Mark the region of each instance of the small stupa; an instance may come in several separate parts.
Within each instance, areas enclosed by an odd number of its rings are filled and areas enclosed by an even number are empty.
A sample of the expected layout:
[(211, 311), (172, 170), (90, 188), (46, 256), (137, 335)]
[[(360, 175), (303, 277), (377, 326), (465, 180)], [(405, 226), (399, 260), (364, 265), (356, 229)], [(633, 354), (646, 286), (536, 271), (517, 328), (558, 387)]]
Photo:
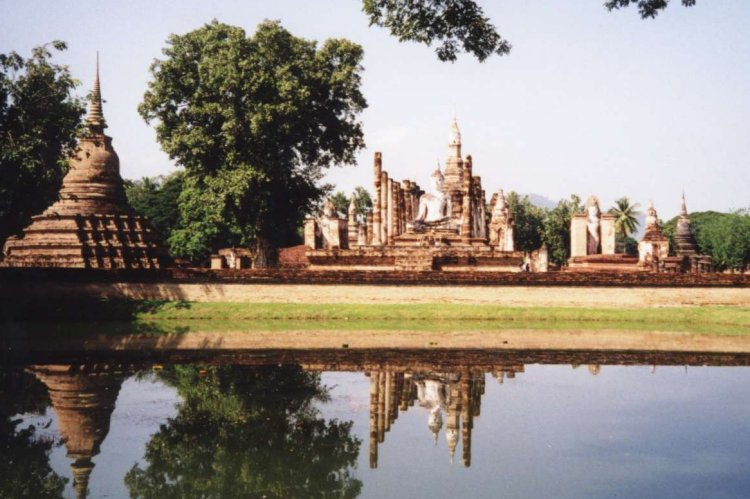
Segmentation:
[(70, 160), (70, 170), (64, 178), (59, 200), (39, 215), (33, 216), (31, 225), (25, 229), (21, 237), (9, 237), (4, 246), (2, 265), (12, 267), (135, 268), (156, 269), (164, 264), (167, 254), (157, 241), (156, 236), (148, 221), (135, 213), (128, 203), (119, 169), (119, 159), (112, 146), (112, 139), (103, 132), (107, 126), (103, 115), (97, 55), (96, 76), (84, 133), (80, 140), (76, 153)]

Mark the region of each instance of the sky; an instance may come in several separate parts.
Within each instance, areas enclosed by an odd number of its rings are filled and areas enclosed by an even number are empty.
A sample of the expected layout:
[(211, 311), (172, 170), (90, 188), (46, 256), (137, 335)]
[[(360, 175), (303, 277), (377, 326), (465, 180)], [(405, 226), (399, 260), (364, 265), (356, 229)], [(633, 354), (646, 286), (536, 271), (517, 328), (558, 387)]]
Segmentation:
[(214, 19), (244, 28), (249, 36), (263, 19), (277, 19), (293, 34), (309, 39), (346, 38), (364, 46), (362, 91), (370, 105), (361, 115), (367, 147), (357, 155), (357, 166), (333, 166), (325, 179), (347, 193), (360, 184), (372, 190), (372, 160), (375, 150), (383, 153), (383, 166), (393, 179), (412, 179), (426, 187), (437, 160), (445, 162), (450, 122), (455, 116), (463, 136), (463, 153), (473, 155), (474, 175), (480, 175), (488, 197), (499, 189), (542, 195), (555, 201), (575, 193), (584, 198), (597, 194), (605, 210), (623, 195), (645, 207), (652, 200), (662, 220), (676, 215), (684, 188), (689, 211), (726, 211), (750, 206), (750, 29), (750, 3), (746, 0), (698, 1), (696, 7), (683, 8), (677, 0), (654, 20), (641, 20), (634, 8), (608, 13), (602, 1), (478, 0), (500, 33), (514, 45), (509, 56), (494, 56), (483, 63), (464, 53), (455, 64), (439, 62), (432, 47), (398, 41), (381, 28), (369, 27), (359, 0), (193, 1), (0, 0), (0, 53), (15, 51), (27, 57), (33, 47), (55, 40), (66, 40), (69, 50), (54, 57), (55, 62), (66, 64), (81, 83), (77, 93), (84, 96), (92, 87), (98, 50), (105, 115), (125, 179), (167, 174), (177, 167), (159, 147), (153, 129), (136, 113), (150, 78), (149, 65), (162, 54), (168, 35), (186, 33)]

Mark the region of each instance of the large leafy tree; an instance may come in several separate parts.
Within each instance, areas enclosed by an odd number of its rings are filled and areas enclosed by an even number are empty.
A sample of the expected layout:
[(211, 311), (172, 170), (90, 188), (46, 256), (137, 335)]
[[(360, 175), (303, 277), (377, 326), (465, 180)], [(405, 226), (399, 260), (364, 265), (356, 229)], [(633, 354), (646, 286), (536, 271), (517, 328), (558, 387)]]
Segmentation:
[(357, 115), (367, 106), (360, 89), (362, 49), (359, 45), (340, 39), (330, 39), (321, 44), (293, 36), (277, 22), (267, 21), (259, 25), (255, 34), (249, 38), (243, 29), (214, 21), (185, 35), (170, 35), (163, 59), (155, 61), (151, 68), (153, 76), (139, 110), (145, 121), (156, 122), (157, 138), (163, 149), (185, 169), (185, 180), (179, 201), (182, 227), (171, 234), (170, 242), (174, 252), (200, 258), (225, 245), (253, 245), (256, 251), (256, 265), (265, 266), (273, 259), (273, 249), (296, 237), (297, 227), (325, 191), (318, 183), (327, 167), (337, 164), (354, 164), (356, 151), (364, 146), (362, 127)]
[[(370, 20), (369, 24), (387, 28), (391, 34), (401, 41), (412, 41), (425, 44), (429, 46), (436, 44), (436, 54), (441, 61), (455, 61), (462, 51), (474, 55), (479, 61), (483, 61), (493, 54), (502, 55), (509, 53), (511, 49), (511, 44), (501, 36), (475, 0), (363, 0), (363, 9)], [(610, 11), (636, 4), (641, 18), (653, 18), (668, 5), (668, 0), (607, 0), (604, 4)], [(681, 0), (684, 6), (694, 6), (697, 0)]]
[(351, 434), (352, 423), (323, 419), (315, 404), (328, 398), (328, 392), (320, 383), (319, 375), (306, 372), (297, 366), (262, 367), (242, 366), (201, 367), (193, 366), (176, 366), (161, 371), (160, 378), (176, 388), (183, 399), (176, 416), (163, 425), (146, 446), (145, 466), (136, 465), (126, 474), (125, 481), (132, 498), (171, 498), (194, 497), (213, 498), (236, 497), (280, 498), (325, 497), (353, 498), (360, 494), (362, 483), (353, 476), (361, 441)]
[(544, 209), (538, 207), (532, 203), (527, 196), (521, 196), (513, 190), (507, 195), (506, 200), (509, 210), (513, 217), (515, 225), (514, 230), (514, 245), (517, 250), (524, 251), (533, 251), (542, 247), (542, 237), (545, 214)]
[(570, 255), (570, 224), (572, 216), (584, 210), (579, 196), (572, 194), (569, 199), (560, 200), (555, 208), (547, 211), (544, 222), (543, 239), (548, 249), (549, 260), (559, 265), (565, 265)]
[(52, 50), (62, 51), (66, 49), (65, 43), (57, 41), (33, 49), (31, 57), (27, 59), (16, 53), (0, 54), (0, 245), (10, 235), (19, 233), (30, 221), (31, 216), (42, 211), (56, 200), (64, 176), (67, 171), (69, 156), (76, 148), (76, 137), (85, 108), (82, 99), (73, 97), (71, 93), (78, 84), (65, 66), (52, 63)]

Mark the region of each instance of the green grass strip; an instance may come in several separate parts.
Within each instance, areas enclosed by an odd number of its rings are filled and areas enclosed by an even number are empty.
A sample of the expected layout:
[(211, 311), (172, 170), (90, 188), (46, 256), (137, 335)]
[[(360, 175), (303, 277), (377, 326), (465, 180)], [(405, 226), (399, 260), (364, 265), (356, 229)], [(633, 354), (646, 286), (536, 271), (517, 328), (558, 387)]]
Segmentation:
[(452, 304), (315, 304), (145, 301), (103, 300), (72, 307), (76, 314), (68, 314), (71, 305), (40, 310), (37, 306), (32, 315), (17, 317), (15, 321), (26, 324), (35, 323), (41, 328), (49, 328), (52, 321), (54, 329), (68, 332), (83, 331), (118, 334), (129, 332), (163, 332), (267, 330), (371, 330), (472, 331), (515, 329), (557, 330), (568, 329), (612, 329), (646, 331), (678, 331), (714, 334), (750, 334), (750, 308), (734, 307), (596, 308), (532, 307), (499, 307), (495, 305)]

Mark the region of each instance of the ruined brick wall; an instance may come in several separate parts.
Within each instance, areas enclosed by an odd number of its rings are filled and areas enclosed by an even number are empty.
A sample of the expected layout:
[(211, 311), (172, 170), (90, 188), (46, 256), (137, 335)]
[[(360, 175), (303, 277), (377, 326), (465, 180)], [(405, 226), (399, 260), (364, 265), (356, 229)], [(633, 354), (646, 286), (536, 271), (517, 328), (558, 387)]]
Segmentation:
[(94, 283), (98, 282), (139, 283), (215, 283), (344, 284), (463, 285), (498, 286), (582, 286), (629, 287), (750, 287), (750, 274), (679, 274), (657, 273), (576, 272), (524, 273), (494, 272), (388, 271), (377, 270), (367, 271), (335, 270), (327, 271), (314, 271), (298, 268), (224, 270), (199, 269), (195, 268), (185, 269), (172, 268), (153, 271), (122, 270), (17, 268), (0, 268), (0, 290), (12, 292), (15, 283), (56, 282), (69, 282)]

